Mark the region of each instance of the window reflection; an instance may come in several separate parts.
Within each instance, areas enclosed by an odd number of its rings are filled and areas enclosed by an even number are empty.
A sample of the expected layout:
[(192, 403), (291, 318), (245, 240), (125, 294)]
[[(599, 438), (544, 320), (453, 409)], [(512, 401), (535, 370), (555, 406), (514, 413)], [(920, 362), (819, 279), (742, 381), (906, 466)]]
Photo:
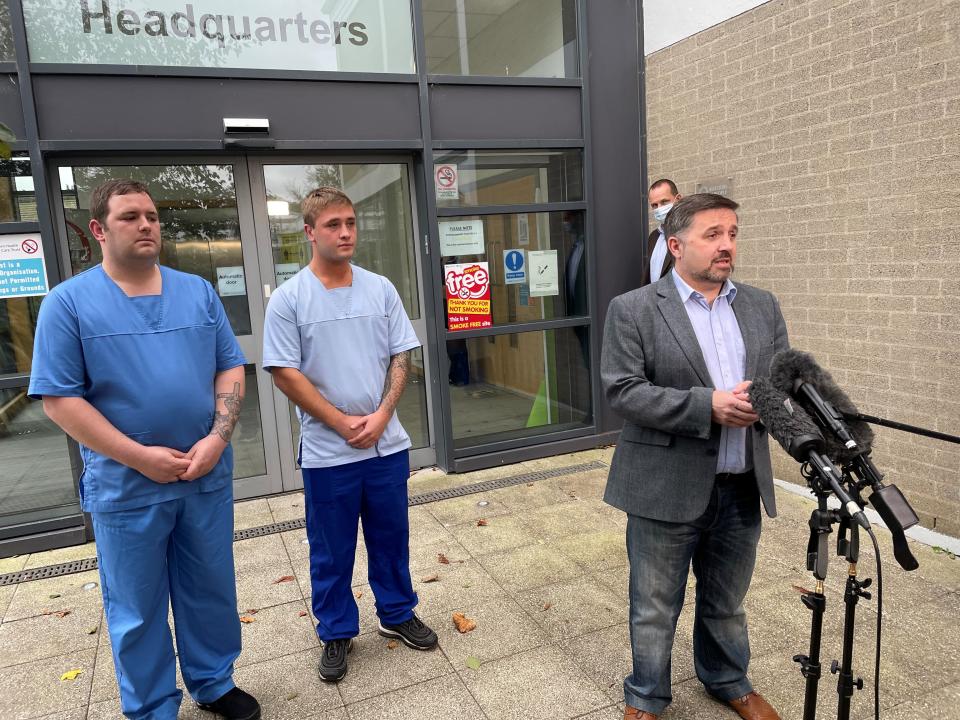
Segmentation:
[(234, 332), (238, 335), (251, 334), (246, 283), (228, 283), (227, 278), (245, 277), (233, 169), (230, 165), (162, 165), (158, 166), (89, 166), (60, 168), (61, 193), (66, 223), (71, 267), (74, 275), (102, 261), (101, 248), (89, 230), (89, 197), (95, 187), (109, 178), (124, 177), (144, 182), (150, 190), (160, 214), (163, 243), (160, 260), (161, 264), (206, 278), (219, 293)]
[(584, 326), (547, 331), (521, 333), (448, 341), (449, 376), (455, 449), (459, 449), (485, 443), (529, 437), (552, 431), (583, 427), (592, 424), (588, 328)]
[(578, 77), (576, 0), (423, 0), (428, 73), (440, 74), (531, 77)]
[(67, 441), (62, 431), (47, 418), (42, 409), (42, 402), (28, 399), (25, 387), (0, 389), (0, 464), (3, 468), (0, 478), (0, 527), (80, 513), (79, 500), (75, 489)]
[(12, 35), (8, 0), (0, 0), (0, 61), (11, 61), (15, 59), (15, 53)]
[(264, 167), (267, 208), (277, 284), (280, 284), (311, 262), (312, 249), (304, 233), (300, 202), (311, 190), (324, 185), (339, 187), (350, 197), (355, 206), (358, 224), (357, 246), (353, 262), (363, 268), (387, 277), (397, 289), (406, 311), (411, 319), (418, 319), (420, 314), (411, 210), (411, 201), (405, 165), (388, 164), (344, 164), (340, 165), (273, 165)]
[(35, 193), (29, 158), (25, 155), (15, 155), (9, 159), (0, 158), (0, 222), (36, 222), (38, 219)]
[(245, 365), (245, 394), (238, 421), (231, 439), (234, 456), (234, 479), (238, 479), (263, 475), (266, 473), (266, 468), (257, 373), (255, 365)]
[(494, 151), (454, 150), (434, 153), (435, 166), (451, 165), (457, 177), (457, 196), (438, 195), (438, 207), (523, 204), (554, 202), (574, 202), (583, 200), (583, 155), (581, 149), (567, 150), (523, 151)]

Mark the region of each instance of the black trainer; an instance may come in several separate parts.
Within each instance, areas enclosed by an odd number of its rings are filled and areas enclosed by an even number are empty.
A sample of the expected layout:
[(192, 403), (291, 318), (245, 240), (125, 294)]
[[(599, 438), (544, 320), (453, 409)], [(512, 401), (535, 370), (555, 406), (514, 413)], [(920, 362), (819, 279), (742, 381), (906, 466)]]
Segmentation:
[(347, 655), (352, 649), (353, 639), (335, 639), (324, 643), (322, 656), (319, 665), (319, 675), (322, 680), (328, 682), (337, 682), (343, 678), (347, 671)]
[(212, 703), (197, 703), (200, 709), (219, 714), (228, 720), (261, 720), (261, 709), (257, 700), (249, 694), (235, 687)]
[(411, 648), (419, 650), (430, 650), (438, 644), (438, 636), (415, 615), (408, 620), (396, 626), (385, 626), (380, 621), (378, 631), (381, 636), (398, 639)]

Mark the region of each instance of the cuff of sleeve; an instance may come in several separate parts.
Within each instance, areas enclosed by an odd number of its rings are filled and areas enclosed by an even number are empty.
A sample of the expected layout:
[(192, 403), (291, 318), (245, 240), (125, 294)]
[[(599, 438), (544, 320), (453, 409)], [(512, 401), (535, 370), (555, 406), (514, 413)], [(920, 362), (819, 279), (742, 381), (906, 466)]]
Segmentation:
[(420, 341), (415, 339), (406, 343), (403, 343), (393, 348), (391, 348), (390, 352), (391, 356), (410, 350), (420, 347), (422, 345)]
[(300, 363), (286, 360), (272, 360), (264, 359), (262, 366), (263, 370), (270, 372), (274, 368), (291, 368), (296, 370), (300, 370)]
[(711, 435), (712, 425), (712, 401), (713, 389), (705, 387), (696, 387), (691, 389), (694, 405), (694, 417), (698, 418), (697, 437), (704, 439), (709, 439)]

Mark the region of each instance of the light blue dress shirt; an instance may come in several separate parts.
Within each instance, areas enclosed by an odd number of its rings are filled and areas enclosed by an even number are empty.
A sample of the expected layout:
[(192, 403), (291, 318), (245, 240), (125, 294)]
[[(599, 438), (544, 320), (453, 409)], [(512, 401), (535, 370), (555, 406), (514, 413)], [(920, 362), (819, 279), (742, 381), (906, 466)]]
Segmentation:
[(652, 253), (650, 263), (650, 279), (651, 283), (655, 282), (659, 279), (663, 264), (667, 256), (668, 250), (666, 239), (661, 225), (659, 236)]
[[(732, 307), (738, 290), (731, 281), (727, 280), (711, 307), (702, 294), (692, 288), (673, 269), (672, 274), (682, 302), (693, 327), (714, 388), (728, 391), (744, 380), (746, 356), (746, 351), (739, 325)], [(717, 473), (742, 473), (752, 468), (752, 453), (747, 442), (748, 428), (737, 428), (722, 426), (718, 454)]]

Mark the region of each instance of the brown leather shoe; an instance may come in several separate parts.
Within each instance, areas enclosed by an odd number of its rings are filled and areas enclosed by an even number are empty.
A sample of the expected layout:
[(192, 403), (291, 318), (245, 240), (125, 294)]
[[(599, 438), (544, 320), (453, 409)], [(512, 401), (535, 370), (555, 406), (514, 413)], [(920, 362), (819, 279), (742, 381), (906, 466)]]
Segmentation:
[(745, 720), (780, 720), (780, 717), (771, 705), (757, 692), (754, 691), (739, 698), (729, 701), (729, 705)]
[(624, 720), (658, 720), (658, 716), (648, 712), (639, 710), (631, 706), (627, 705), (625, 709)]

